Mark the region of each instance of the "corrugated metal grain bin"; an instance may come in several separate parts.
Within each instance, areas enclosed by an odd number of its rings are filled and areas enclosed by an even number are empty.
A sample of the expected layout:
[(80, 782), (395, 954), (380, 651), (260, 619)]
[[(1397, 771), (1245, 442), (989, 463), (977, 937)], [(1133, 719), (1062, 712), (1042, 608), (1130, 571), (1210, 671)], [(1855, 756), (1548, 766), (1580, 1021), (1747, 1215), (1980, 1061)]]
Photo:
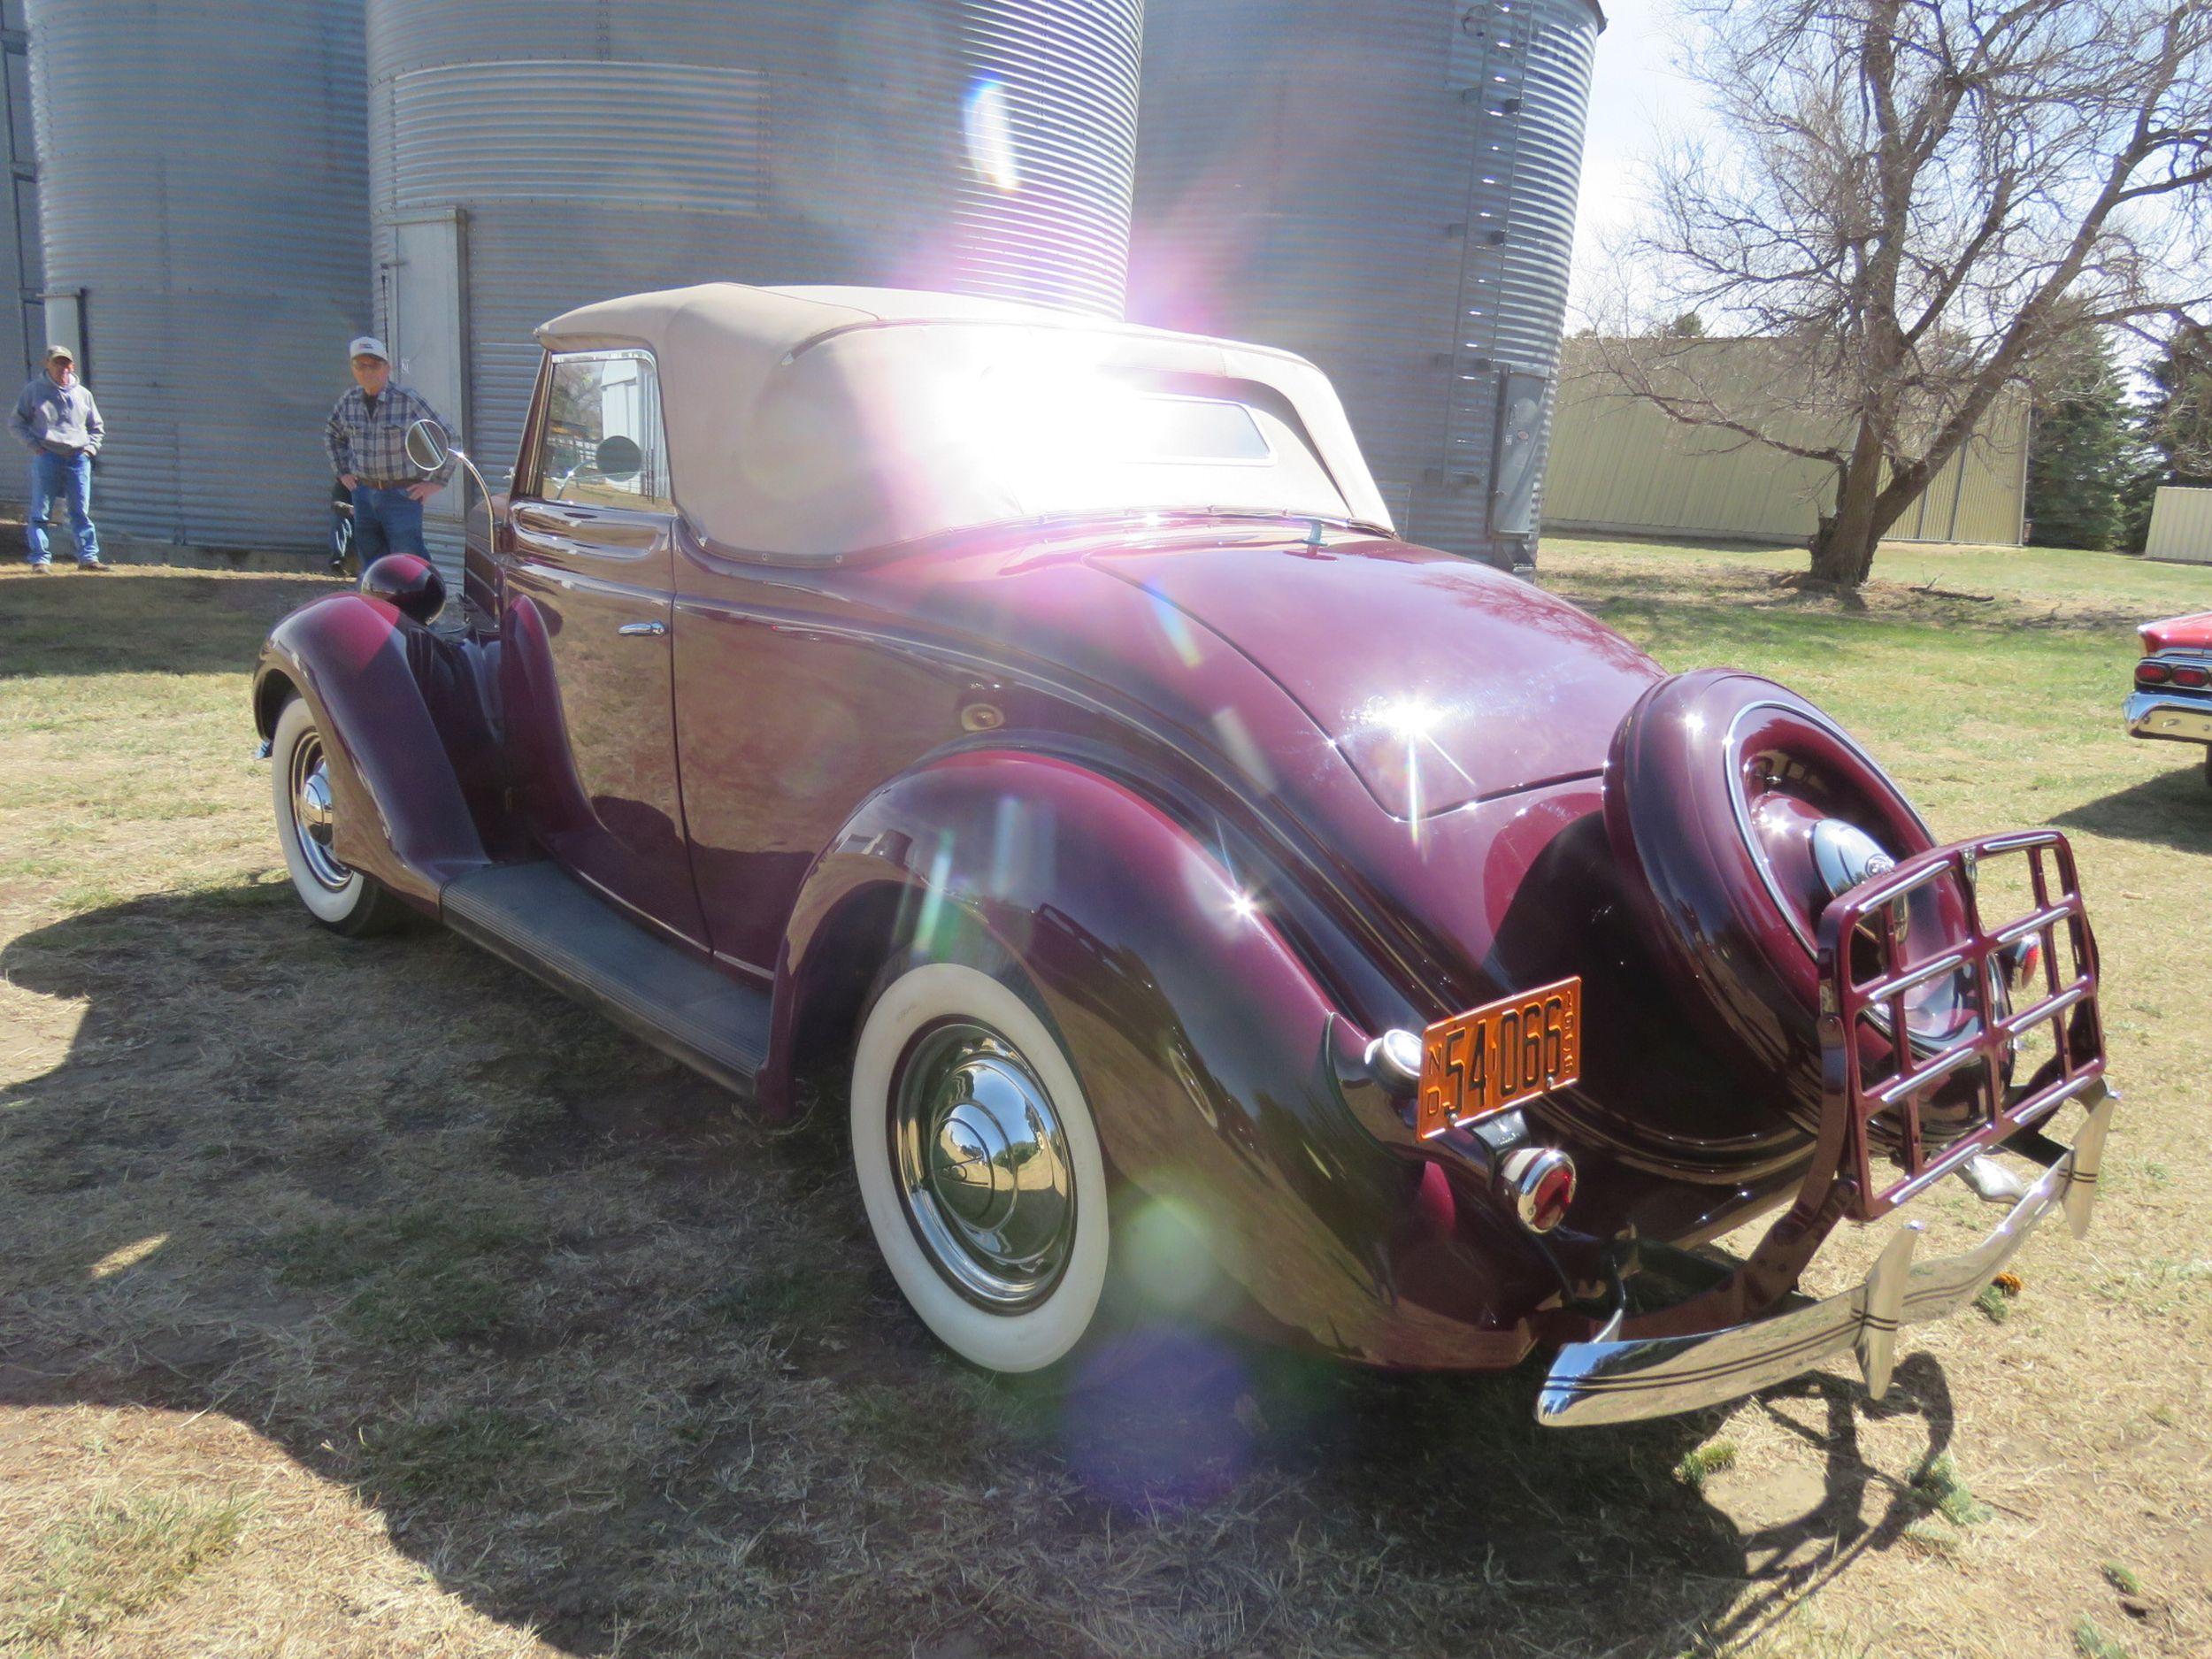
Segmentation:
[(536, 357), (534, 326), (572, 305), (612, 295), (707, 280), (870, 283), (949, 288), (1118, 315), (1121, 304), (1134, 151), (1141, 0), (897, 0), (859, 6), (760, 0), (368, 0), (370, 136), (380, 311), (404, 376), (461, 426), (495, 480), (512, 468)]
[(104, 526), (160, 540), (218, 546), (315, 549), (326, 532), (329, 472), (321, 442), (328, 405), (347, 383), (344, 342), (368, 320), (367, 226), (362, 0), (199, 0), (189, 7), (151, 0), (30, 0), (29, 68), (38, 138), (48, 335), (75, 341), (109, 429), (95, 486), (95, 514)]
[[(5, 0), (0, 6), (0, 126), (9, 174), (9, 198), (0, 212), (0, 379), (20, 372), (26, 379), (41, 364), (45, 340), (41, 296), (43, 284), (37, 211), (37, 169), (27, 65), (27, 38), (23, 0)], [(27, 479), (0, 472), (0, 496), (20, 500), (27, 495)]]
[(1310, 357), (1333, 378), (1401, 530), (1414, 540), (1507, 563), (1532, 551), (1570, 262), (1583, 134), (1601, 13), (1592, 0), (1152, 0), (1148, 8), (1130, 306), (1133, 319), (1277, 343)]
[[(1579, 339), (1567, 342), (1544, 509), (1547, 529), (1668, 536), (1708, 536), (1788, 543), (1807, 541), (1834, 495), (1835, 473), (1829, 465), (1746, 440), (1724, 427), (1686, 426), (1632, 393), (1608, 362), (1607, 351), (1636, 347)], [(1975, 434), (1889, 532), (1889, 540), (2017, 545), (2022, 540), (2032, 405), (2022, 389), (2003, 391)], [(1802, 399), (1771, 342), (1758, 338), (1666, 342), (1663, 355), (1642, 372), (1678, 381), (1685, 400), (1715, 403), (1784, 442), (1809, 449), (1833, 444), (1837, 434)]]
[(2212, 488), (2162, 486), (2156, 491), (2145, 553), (2147, 557), (2173, 561), (2212, 564)]

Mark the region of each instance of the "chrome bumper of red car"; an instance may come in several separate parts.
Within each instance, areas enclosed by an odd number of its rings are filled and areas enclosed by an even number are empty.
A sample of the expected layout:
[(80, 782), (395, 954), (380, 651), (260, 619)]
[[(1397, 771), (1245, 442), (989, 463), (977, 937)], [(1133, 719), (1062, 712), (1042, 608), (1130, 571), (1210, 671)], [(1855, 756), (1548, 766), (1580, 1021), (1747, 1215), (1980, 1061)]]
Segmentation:
[(1865, 1280), (1849, 1291), (1786, 1312), (1713, 1332), (1640, 1340), (1597, 1340), (1565, 1345), (1552, 1367), (1538, 1404), (1538, 1420), (1549, 1426), (1582, 1426), (1663, 1417), (1723, 1403), (1815, 1369), (1834, 1354), (1853, 1348), (1875, 1400), (1886, 1392), (1901, 1327), (1949, 1317), (1980, 1294), (2048, 1212), (2062, 1207), (2076, 1237), (2085, 1235), (2091, 1217), (2097, 1174), (2116, 1097), (2093, 1079), (2079, 1095), (2090, 1112), (2070, 1152), (2051, 1166), (1980, 1245), (1963, 1253), (1921, 1263), (1912, 1259), (1922, 1224), (1908, 1223), (1893, 1236)]
[(2186, 699), (2139, 692), (2128, 696), (2124, 711), (2129, 734), (2140, 738), (2164, 739), (2212, 744), (2212, 704), (2199, 699)]

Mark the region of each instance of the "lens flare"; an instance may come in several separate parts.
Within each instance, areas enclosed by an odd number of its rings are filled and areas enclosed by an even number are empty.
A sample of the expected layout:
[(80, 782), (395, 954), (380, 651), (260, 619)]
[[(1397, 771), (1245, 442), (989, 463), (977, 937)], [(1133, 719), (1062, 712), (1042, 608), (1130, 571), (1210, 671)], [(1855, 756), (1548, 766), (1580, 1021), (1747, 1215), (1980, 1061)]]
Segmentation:
[(1069, 1391), (1067, 1413), (1061, 1425), (1068, 1465), (1089, 1494), (1132, 1507), (1210, 1503), (1234, 1488), (1248, 1463), (1261, 1424), (1253, 1402), (1253, 1381), (1236, 1351), (1218, 1339), (1178, 1324), (1164, 1324), (1131, 1332), (1118, 1354), (1094, 1356), (1079, 1366), (1079, 1388)]
[(1002, 194), (1014, 194), (1022, 188), (1006, 89), (999, 81), (984, 79), (971, 88), (963, 104), (963, 126), (970, 166), (980, 179)]

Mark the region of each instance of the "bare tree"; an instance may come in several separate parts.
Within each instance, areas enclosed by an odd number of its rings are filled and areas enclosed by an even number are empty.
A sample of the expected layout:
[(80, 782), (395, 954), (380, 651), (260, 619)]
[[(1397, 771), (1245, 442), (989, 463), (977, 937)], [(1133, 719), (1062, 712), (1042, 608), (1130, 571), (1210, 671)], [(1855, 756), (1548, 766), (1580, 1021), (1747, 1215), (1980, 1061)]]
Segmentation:
[[(1867, 578), (1878, 541), (1970, 436), (2001, 392), (2083, 328), (2105, 325), (2152, 336), (2212, 317), (2212, 0), (1682, 0), (1690, 72), (1708, 88), (1714, 120), (1704, 134), (1676, 142), (1657, 162), (1655, 215), (1632, 250), (1644, 297), (1644, 324), (1607, 347), (1606, 366), (1673, 419), (1832, 467), (1836, 495), (1811, 543), (1811, 579), (1851, 589)], [(1757, 336), (1757, 373), (1665, 327), (1685, 311), (1700, 313), (1714, 334)]]

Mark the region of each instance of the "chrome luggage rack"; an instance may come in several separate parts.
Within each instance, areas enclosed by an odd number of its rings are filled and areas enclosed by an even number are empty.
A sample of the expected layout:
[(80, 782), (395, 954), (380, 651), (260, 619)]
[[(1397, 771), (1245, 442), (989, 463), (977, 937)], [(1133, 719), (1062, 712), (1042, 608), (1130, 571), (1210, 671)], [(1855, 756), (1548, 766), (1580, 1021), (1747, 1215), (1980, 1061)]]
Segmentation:
[[(1793, 1206), (1774, 1224), (1751, 1257), (1715, 1286), (1672, 1307), (1633, 1316), (1621, 1307), (1595, 1338), (1563, 1346), (1538, 1404), (1539, 1421), (1560, 1427), (1638, 1419), (1719, 1404), (1808, 1371), (1844, 1348), (1855, 1349), (1872, 1398), (1886, 1393), (1901, 1326), (1949, 1316), (1978, 1294), (2047, 1214), (2062, 1207), (2077, 1238), (2085, 1233), (2116, 1097), (2107, 1086), (2095, 949), (2069, 843), (2058, 831), (2040, 830), (1976, 838), (1919, 854), (1832, 902), (1817, 931), (1823, 1102), (1816, 1148)], [(1921, 1223), (1902, 1226), (1859, 1286), (1816, 1302), (1793, 1295), (1798, 1276), (1839, 1221), (1872, 1222), (2001, 1146), (2047, 1165), (1995, 1230), (1971, 1251), (1916, 1263)], [(1906, 997), (1947, 977), (1970, 988), (1971, 1030), (1948, 1041), (1892, 1041), (1906, 1025)], [(2008, 856), (2024, 861), (2033, 908), (1993, 926), (1981, 913), (1989, 861)], [(1904, 960), (1909, 909), (1916, 895), (1953, 907), (1944, 949), (1921, 963)], [(1924, 1130), (1923, 1111), (1938, 1090), (1970, 1126), (1936, 1146)], [(2023, 1084), (2008, 1085), (2008, 1071), (2024, 1045), (2047, 1028), (2053, 1052)], [(2042, 1128), (2070, 1101), (2088, 1110), (2070, 1149), (2049, 1139)], [(1895, 1179), (1877, 1184), (1878, 1151), (1900, 1166)], [(1873, 972), (1854, 968), (1871, 948)]]

